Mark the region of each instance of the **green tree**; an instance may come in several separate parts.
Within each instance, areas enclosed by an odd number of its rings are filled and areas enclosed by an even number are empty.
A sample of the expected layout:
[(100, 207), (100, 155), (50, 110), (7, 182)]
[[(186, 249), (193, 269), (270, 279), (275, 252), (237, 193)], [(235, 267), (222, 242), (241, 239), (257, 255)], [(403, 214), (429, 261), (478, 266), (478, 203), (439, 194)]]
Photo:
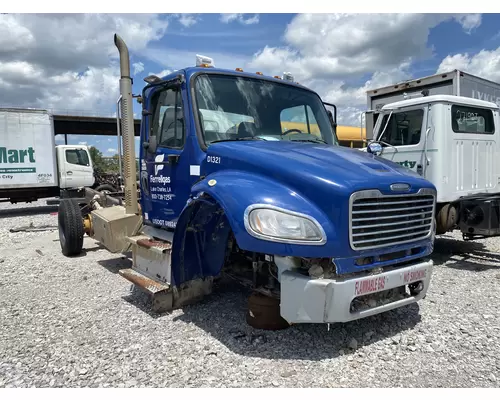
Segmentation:
[(90, 154), (94, 165), (94, 169), (98, 172), (102, 173), (106, 171), (106, 165), (102, 152), (95, 147), (96, 146), (91, 146), (89, 149)]

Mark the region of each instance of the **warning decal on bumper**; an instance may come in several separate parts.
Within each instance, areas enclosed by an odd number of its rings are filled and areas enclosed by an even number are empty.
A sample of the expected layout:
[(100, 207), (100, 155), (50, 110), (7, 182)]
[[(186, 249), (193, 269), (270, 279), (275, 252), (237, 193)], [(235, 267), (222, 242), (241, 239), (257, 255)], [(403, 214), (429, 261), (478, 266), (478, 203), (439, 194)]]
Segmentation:
[(387, 277), (381, 276), (383, 277), (377, 277), (361, 281), (357, 281), (355, 284), (355, 295), (358, 296), (378, 291), (384, 289)]
[(422, 269), (422, 270), (413, 271), (409, 271), (404, 273), (404, 282), (405, 284), (420, 280), (425, 279), (426, 275), (426, 269)]

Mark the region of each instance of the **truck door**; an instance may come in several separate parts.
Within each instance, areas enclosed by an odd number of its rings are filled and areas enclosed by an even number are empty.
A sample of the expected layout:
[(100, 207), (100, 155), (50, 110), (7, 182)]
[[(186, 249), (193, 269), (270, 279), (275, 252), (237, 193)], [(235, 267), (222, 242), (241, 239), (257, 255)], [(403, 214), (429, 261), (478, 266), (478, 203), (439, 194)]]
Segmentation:
[(157, 88), (150, 98), (148, 108), (151, 114), (146, 125), (149, 149), (142, 150), (141, 175), (142, 205), (144, 209), (144, 218), (146, 222), (159, 227), (174, 228), (177, 220), (189, 196), (193, 178), (190, 174), (189, 152), (186, 145), (185, 108), (183, 98), (183, 93), (177, 85), (168, 87)]
[[(378, 136), (377, 140), (380, 141), (383, 148), (382, 157), (400, 164), (418, 173), (423, 174), (424, 166), (424, 147), (426, 139), (426, 128), (427, 110), (422, 107), (395, 111), (391, 115), (387, 114), (382, 117), (379, 132), (385, 130), (382, 137)], [(428, 153), (434, 150), (427, 147), (426, 152)]]
[(80, 146), (57, 146), (57, 152), (60, 180), (60, 188), (72, 188), (86, 186), (92, 186), (94, 180), (93, 173), (93, 168), (90, 156), (87, 148), (83, 148)]

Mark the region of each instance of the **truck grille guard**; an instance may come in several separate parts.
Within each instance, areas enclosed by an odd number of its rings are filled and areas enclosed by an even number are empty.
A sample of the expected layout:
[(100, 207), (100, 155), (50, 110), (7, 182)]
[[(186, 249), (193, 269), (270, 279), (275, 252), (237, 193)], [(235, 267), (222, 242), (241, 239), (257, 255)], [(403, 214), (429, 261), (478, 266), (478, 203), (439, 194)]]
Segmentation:
[(434, 190), (424, 188), (413, 194), (385, 195), (378, 190), (368, 190), (356, 192), (351, 195), (349, 202), (349, 238), (351, 248), (356, 251), (376, 249), (405, 244), (427, 239), (432, 235), (436, 196)]

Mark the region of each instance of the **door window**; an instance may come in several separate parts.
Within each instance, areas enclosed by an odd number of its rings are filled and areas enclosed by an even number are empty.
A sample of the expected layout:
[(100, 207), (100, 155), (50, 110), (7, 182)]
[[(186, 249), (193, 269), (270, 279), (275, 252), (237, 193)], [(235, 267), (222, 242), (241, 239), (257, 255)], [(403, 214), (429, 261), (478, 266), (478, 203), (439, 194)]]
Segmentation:
[(183, 113), (181, 95), (178, 90), (172, 89), (167, 89), (160, 92), (154, 114), (151, 134), (157, 136), (158, 146), (170, 148), (182, 148), (184, 145), (185, 134)]
[(383, 136), (380, 140), (393, 146), (415, 145), (419, 143), (421, 138), (421, 133), (423, 122), (424, 112), (423, 108), (414, 110), (401, 112), (393, 112), (392, 115), (388, 114), (384, 115), (380, 127), (381, 131), (385, 129)]
[(66, 160), (68, 163), (83, 166), (90, 166), (90, 163), (87, 151), (86, 151), (82, 149), (67, 149), (65, 152)]

